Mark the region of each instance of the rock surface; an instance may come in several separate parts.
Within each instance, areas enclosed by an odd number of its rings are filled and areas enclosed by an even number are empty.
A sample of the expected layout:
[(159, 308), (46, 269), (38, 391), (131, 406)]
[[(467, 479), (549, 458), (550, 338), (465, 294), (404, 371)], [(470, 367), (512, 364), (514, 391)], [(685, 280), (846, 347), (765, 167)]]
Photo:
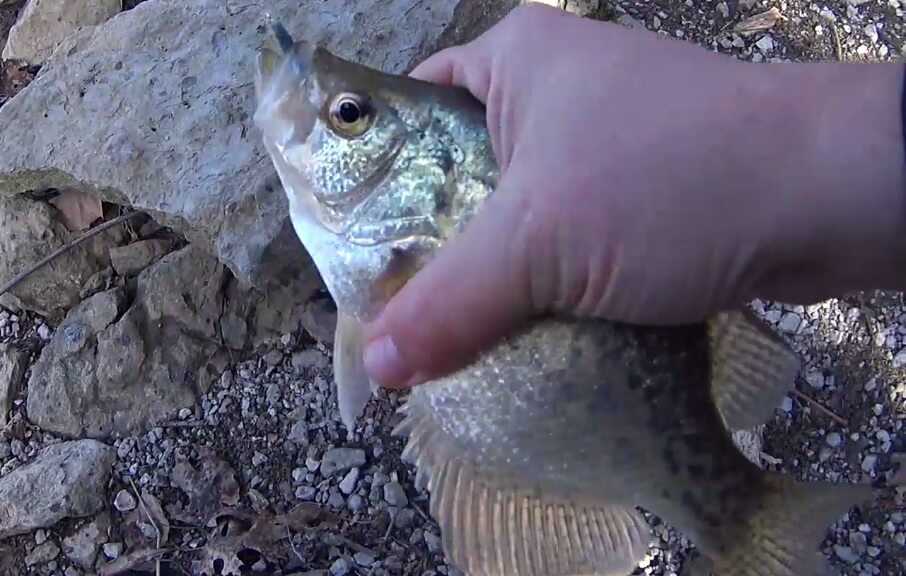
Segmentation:
[(158, 222), (169, 226), (218, 256), (242, 281), (261, 287), (273, 282), (288, 287), (314, 272), (288, 222), (286, 200), (251, 119), (254, 110), (253, 81), (255, 52), (268, 33), (261, 24), (266, 11), (282, 21), (294, 35), (321, 42), (342, 55), (392, 71), (402, 71), (431, 51), (438, 38), (454, 21), (454, 11), (464, 0), (441, 0), (428, 4), (418, 0), (309, 0), (291, 3), (247, 2), (235, 5), (216, 0), (159, 0), (144, 3), (99, 26), (83, 30), (70, 37), (29, 86), (0, 109), (0, 195), (34, 189), (70, 187), (96, 194), (107, 200), (151, 211)]
[(0, 344), (0, 429), (7, 424), (9, 411), (19, 386), (24, 376), (27, 367), (28, 353), (7, 344)]
[(44, 449), (33, 461), (0, 479), (0, 539), (29, 532), (37, 528), (46, 528), (65, 518), (85, 517), (96, 513), (106, 505), (105, 490), (116, 454), (112, 447), (93, 440), (82, 440), (55, 444)]
[[(0, 298), (3, 304), (35, 311), (45, 316), (59, 316), (79, 301), (79, 292), (83, 284), (94, 274), (108, 264), (107, 250), (118, 242), (122, 234), (122, 228), (116, 227), (91, 238), (37, 271), (12, 291)], [(56, 209), (44, 202), (19, 196), (15, 197), (0, 197), (0, 212), (2, 219), (0, 230), (0, 284), (5, 283), (78, 235), (70, 232), (56, 217)], [(14, 139), (3, 146), (16, 146)], [(7, 110), (5, 106), (0, 111), (0, 115)]]
[(102, 23), (114, 16), (122, 10), (122, 0), (29, 0), (16, 23), (10, 31), (7, 43), (2, 54), (4, 60), (20, 60), (32, 65), (42, 65), (66, 37), (84, 28)]
[(29, 381), (28, 410), (31, 420), (43, 429), (66, 436), (104, 437), (114, 432), (125, 433), (139, 429), (194, 403), (197, 394), (205, 390), (212, 378), (210, 359), (218, 347), (218, 325), (222, 305), (221, 290), (226, 271), (216, 260), (190, 245), (161, 259), (139, 275), (134, 302), (127, 306), (125, 292), (118, 288), (97, 294), (82, 303), (67, 316), (39, 357)]

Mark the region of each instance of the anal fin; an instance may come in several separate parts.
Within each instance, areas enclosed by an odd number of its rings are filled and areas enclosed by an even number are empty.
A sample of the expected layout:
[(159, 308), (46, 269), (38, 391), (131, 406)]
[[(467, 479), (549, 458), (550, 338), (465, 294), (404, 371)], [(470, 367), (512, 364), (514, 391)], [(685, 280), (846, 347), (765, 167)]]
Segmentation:
[(430, 512), (440, 526), (442, 546), (450, 561), (469, 576), (626, 576), (636, 568), (647, 552), (653, 534), (640, 512), (633, 505), (616, 502), (578, 501), (562, 495), (552, 496), (539, 493), (513, 479), (484, 473), (460, 452), (446, 432), (435, 426), (423, 406), (408, 404), (403, 411), (405, 417), (394, 431), (394, 435), (410, 434), (402, 459), (416, 466), (420, 483), (426, 486), (431, 497)]
[(370, 380), (364, 366), (364, 326), (360, 321), (350, 315), (339, 312), (335, 331), (333, 358), (334, 377), (336, 382), (338, 403), (341, 419), (349, 434), (352, 435), (356, 419), (362, 414), (376, 387)]
[(748, 310), (735, 310), (718, 315), (708, 323), (711, 354), (712, 393), (719, 411), (729, 431), (752, 429), (769, 421), (787, 391), (794, 387), (796, 375), (800, 368), (800, 361), (791, 348)]
[(750, 519), (742, 537), (726, 543), (726, 552), (710, 550), (706, 552), (713, 562), (714, 574), (722, 576), (814, 576), (826, 573), (827, 564), (820, 552), (820, 545), (832, 524), (838, 520), (852, 507), (870, 500), (872, 493), (871, 485), (861, 484), (800, 481), (780, 474), (771, 473), (766, 477), (771, 490), (767, 493)]

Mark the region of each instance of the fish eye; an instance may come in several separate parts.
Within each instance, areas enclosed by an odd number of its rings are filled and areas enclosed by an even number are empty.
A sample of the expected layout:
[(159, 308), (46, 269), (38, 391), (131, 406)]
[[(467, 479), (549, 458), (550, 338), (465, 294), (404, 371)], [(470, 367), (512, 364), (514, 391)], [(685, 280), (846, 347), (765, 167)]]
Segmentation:
[(352, 136), (360, 136), (370, 127), (374, 114), (367, 100), (355, 94), (343, 93), (334, 98), (330, 107), (329, 116), (332, 127), (343, 135)]

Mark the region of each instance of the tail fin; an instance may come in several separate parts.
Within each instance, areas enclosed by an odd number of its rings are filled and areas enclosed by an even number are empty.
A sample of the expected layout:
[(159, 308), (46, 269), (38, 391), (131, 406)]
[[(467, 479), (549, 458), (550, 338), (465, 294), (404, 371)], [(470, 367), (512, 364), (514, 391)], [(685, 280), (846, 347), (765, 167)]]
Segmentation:
[(710, 550), (704, 551), (710, 558), (716, 576), (813, 576), (826, 573), (827, 564), (820, 552), (820, 545), (831, 525), (837, 521), (852, 507), (867, 501), (872, 497), (872, 486), (861, 484), (803, 482), (781, 475), (769, 474), (766, 479), (770, 487), (768, 494), (749, 519), (745, 538), (727, 543), (725, 552)]

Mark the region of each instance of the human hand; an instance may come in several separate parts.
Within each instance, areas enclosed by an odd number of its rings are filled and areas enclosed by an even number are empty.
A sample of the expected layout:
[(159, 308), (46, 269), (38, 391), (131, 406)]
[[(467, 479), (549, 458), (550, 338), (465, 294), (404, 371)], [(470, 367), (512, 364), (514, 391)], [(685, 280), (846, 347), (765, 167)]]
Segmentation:
[[(798, 302), (814, 302), (844, 290), (903, 281), (902, 271), (893, 275), (888, 251), (867, 252), (903, 231), (903, 163), (897, 111), (901, 76), (869, 65), (859, 70), (832, 65), (756, 65), (743, 63), (684, 42), (576, 17), (550, 7), (520, 7), (474, 42), (439, 52), (414, 70), (411, 75), (430, 81), (464, 86), (485, 103), (494, 150), (501, 168), (501, 185), (460, 237), (455, 238), (391, 300), (369, 331), (365, 363), (373, 379), (385, 385), (414, 384), (458, 368), (535, 313), (555, 311), (633, 322), (665, 324), (698, 321), (713, 312), (758, 296)], [(841, 133), (855, 139), (855, 146), (838, 145)], [(867, 91), (852, 87), (854, 82), (878, 87)], [(860, 195), (862, 188), (880, 191)]]

